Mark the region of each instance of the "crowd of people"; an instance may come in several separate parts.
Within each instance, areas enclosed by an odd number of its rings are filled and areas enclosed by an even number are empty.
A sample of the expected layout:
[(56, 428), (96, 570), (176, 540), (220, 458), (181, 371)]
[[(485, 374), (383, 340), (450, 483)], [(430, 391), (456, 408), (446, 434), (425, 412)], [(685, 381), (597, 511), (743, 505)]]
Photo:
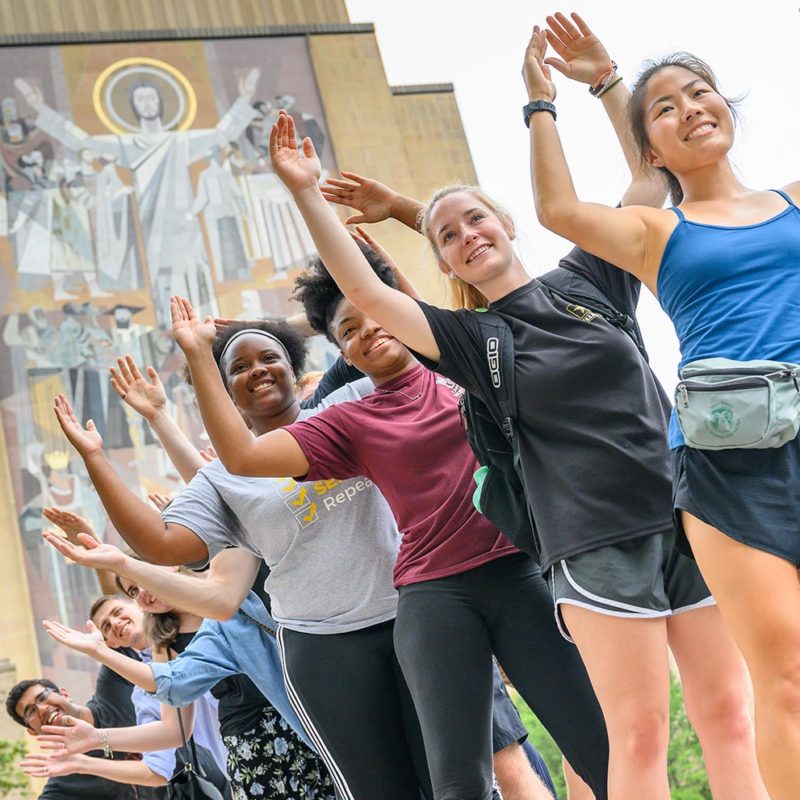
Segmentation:
[[(766, 192), (745, 187), (729, 163), (735, 112), (706, 63), (684, 52), (650, 64), (628, 91), (606, 49), (579, 16), (556, 14), (534, 30), (524, 58), (533, 194), (540, 223), (576, 245), (548, 275), (532, 279), (514, 250), (515, 225), (504, 208), (473, 185), (445, 186), (426, 205), (368, 177), (347, 173), (322, 183), (312, 140), (296, 141), (293, 117), (281, 111), (268, 142), (273, 169), (293, 197), (319, 252), (294, 287), (308, 325), (342, 353), (307, 400), (297, 395), (306, 357), (305, 333), (288, 320), (200, 320), (185, 297), (170, 299), (173, 328), (214, 454), (201, 453), (169, 415), (158, 375), (121, 356), (112, 387), (150, 426), (186, 484), (174, 497), (147, 502), (115, 472), (92, 421), (79, 420), (65, 396), (55, 398), (57, 421), (80, 456), (111, 521), (132, 552), (98, 541), (83, 519), (49, 512), (68, 535), (44, 534), (53, 548), (100, 575), (104, 589), (85, 632), (45, 622), (52, 639), (101, 663), (95, 697), (82, 708), (45, 678), (23, 681), (10, 692), (7, 710), (49, 751), (25, 758), (25, 771), (49, 779), (43, 798), (157, 796), (192, 762), (224, 796), (408, 800), (546, 799), (556, 794), (546, 767), (530, 745), (499, 669), (533, 710), (562, 751), (570, 800), (668, 800), (669, 652), (677, 662), (687, 714), (700, 740), (711, 792), (716, 800), (793, 800), (800, 784), (800, 541), (796, 522), (800, 501), (800, 182)], [(490, 487), (473, 481), (482, 472), (464, 429), (464, 402), (495, 403), (501, 376), (482, 327), (487, 308), (513, 344), (513, 408), (506, 420), (530, 536), (525, 541), (478, 510)], [(583, 84), (603, 104), (631, 170), (630, 188), (607, 207), (578, 199), (557, 133), (554, 71)], [(352, 235), (331, 204), (350, 206), (365, 224), (393, 218), (426, 236), (452, 291), (454, 309), (439, 308), (422, 300), (387, 252), (362, 229)], [(682, 355), (676, 405), (673, 409), (632, 331), (641, 283), (654, 293), (676, 326)], [(569, 295), (576, 285), (591, 286), (604, 302), (599, 311)]]

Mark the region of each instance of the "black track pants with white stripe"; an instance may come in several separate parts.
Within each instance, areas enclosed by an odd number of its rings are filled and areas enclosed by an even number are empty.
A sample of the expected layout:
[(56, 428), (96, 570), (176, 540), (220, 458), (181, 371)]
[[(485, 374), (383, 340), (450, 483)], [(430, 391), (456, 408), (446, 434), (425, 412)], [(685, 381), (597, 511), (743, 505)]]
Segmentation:
[(357, 631), (327, 635), (300, 633), (281, 627), (278, 636), (289, 698), (314, 745), (331, 773), (340, 800), (420, 800), (420, 789), (432, 799), (421, 733), (411, 697), (394, 653), (393, 638), (393, 620)]

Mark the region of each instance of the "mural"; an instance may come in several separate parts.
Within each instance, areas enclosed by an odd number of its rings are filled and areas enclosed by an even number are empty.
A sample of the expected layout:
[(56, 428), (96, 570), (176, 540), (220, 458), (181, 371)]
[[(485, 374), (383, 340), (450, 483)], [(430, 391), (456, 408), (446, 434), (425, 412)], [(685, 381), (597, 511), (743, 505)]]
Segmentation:
[[(92, 573), (65, 564), (40, 543), (43, 506), (71, 509), (91, 520), (100, 535), (115, 538), (80, 461), (63, 437), (51, 410), (54, 395), (64, 391), (83, 420), (93, 418), (119, 473), (144, 496), (153, 491), (170, 494), (180, 481), (145, 425), (127, 410), (108, 384), (108, 368), (125, 352), (160, 372), (179, 422), (200, 443), (203, 435), (190, 395), (176, 372), (182, 360), (169, 333), (168, 297), (176, 292), (188, 296), (200, 313), (231, 317), (287, 312), (291, 281), (313, 251), (311, 239), (291, 198), (271, 171), (268, 156), (269, 129), (282, 108), (293, 116), (300, 132), (312, 138), (327, 170), (335, 168), (305, 37), (266, 38), (2, 48), (0, 54), (0, 322), (3, 369), (0, 373), (0, 407), (36, 619), (57, 617), (70, 624), (82, 623), (99, 589)], [(84, 666), (40, 636), (41, 655), (47, 674)]]

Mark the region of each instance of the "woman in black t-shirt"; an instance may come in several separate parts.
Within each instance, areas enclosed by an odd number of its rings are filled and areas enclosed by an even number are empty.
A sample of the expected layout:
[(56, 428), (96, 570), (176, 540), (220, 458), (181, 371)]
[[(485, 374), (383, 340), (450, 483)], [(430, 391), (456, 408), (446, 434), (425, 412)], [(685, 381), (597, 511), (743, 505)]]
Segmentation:
[[(297, 200), (324, 262), (347, 298), (419, 355), (422, 361), (481, 398), (493, 393), (485, 346), (472, 309), (489, 305), (507, 321), (514, 339), (519, 438), (527, 494), (560, 621), (579, 648), (605, 716), (610, 739), (609, 798), (669, 800), (666, 761), (669, 732), (668, 644), (679, 663), (688, 713), (701, 739), (712, 790), (716, 798), (767, 798), (756, 765), (751, 726), (746, 709), (746, 679), (741, 658), (693, 561), (674, 550), (664, 393), (630, 337), (600, 316), (562, 301), (529, 276), (512, 247), (514, 228), (510, 215), (474, 186), (451, 186), (435, 194), (419, 221), (463, 308), (452, 312), (402, 297), (375, 279), (360, 252), (329, 220), (331, 214), (310, 187), (298, 185)], [(552, 66), (601, 90), (602, 100), (624, 144), (626, 89), (613, 77), (614, 69), (604, 48), (585, 26), (580, 30), (560, 15), (550, 21), (560, 60)], [(421, 206), (374, 182), (346, 172), (344, 181), (329, 180), (322, 192), (326, 199), (356, 207), (362, 214), (349, 221), (376, 222), (390, 215), (416, 228)], [(639, 283), (585, 252), (574, 250), (559, 265), (592, 281), (624, 314), (634, 314)], [(664, 197), (640, 171), (622, 203), (659, 205)], [(629, 152), (629, 164), (638, 167), (638, 159)]]

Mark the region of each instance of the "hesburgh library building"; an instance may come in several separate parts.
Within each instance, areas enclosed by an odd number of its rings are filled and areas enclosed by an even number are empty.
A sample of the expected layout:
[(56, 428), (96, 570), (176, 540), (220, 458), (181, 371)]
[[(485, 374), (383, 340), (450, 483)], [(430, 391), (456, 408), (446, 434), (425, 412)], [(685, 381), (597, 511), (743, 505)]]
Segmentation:
[[(249, 318), (297, 311), (289, 297), (293, 280), (314, 251), (312, 241), (286, 190), (271, 171), (267, 147), (270, 128), (282, 108), (292, 114), (300, 133), (313, 139), (327, 174), (343, 169), (385, 180), (402, 193), (423, 199), (443, 183), (476, 179), (451, 84), (391, 86), (387, 82), (373, 25), (351, 23), (344, 0), (29, 0), (0, 3), (0, 510), (0, 695), (21, 678), (43, 675), (85, 697), (90, 694), (95, 665), (51, 641), (40, 626), (45, 618), (80, 627), (100, 589), (94, 573), (69, 564), (40, 538), (52, 526), (41, 513), (47, 506), (73, 511), (89, 520), (100, 537), (119, 543), (79, 458), (64, 437), (53, 414), (53, 397), (65, 393), (82, 421), (93, 419), (118, 474), (142, 493), (172, 494), (181, 482), (145, 423), (125, 406), (110, 386), (108, 369), (125, 353), (157, 369), (167, 389), (171, 410), (199, 447), (206, 443), (191, 394), (178, 374), (183, 359), (170, 334), (167, 299), (173, 294), (187, 295), (201, 314)], [(380, 241), (400, 261), (424, 296), (441, 302), (443, 286), (422, 238), (392, 222), (381, 225)], [(16, 738), (22, 729), (0, 714), (0, 738)], [(321, 348), (314, 352), (321, 368), (327, 355)]]

